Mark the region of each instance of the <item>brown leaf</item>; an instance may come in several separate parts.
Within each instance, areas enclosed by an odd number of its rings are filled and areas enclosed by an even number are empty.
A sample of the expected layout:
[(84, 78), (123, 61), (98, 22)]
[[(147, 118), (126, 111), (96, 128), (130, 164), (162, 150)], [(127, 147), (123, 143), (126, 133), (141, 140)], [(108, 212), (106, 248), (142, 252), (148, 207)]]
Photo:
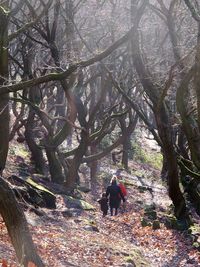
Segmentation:
[(2, 267), (8, 267), (7, 262), (5, 259), (2, 259)]
[(38, 267), (32, 262), (28, 262), (28, 267)]

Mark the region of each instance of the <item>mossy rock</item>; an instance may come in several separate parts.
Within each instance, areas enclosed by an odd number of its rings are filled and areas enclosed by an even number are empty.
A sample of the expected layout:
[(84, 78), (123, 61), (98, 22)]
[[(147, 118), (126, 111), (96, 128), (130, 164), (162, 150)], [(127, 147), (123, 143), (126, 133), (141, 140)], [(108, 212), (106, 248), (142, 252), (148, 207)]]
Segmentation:
[(200, 226), (196, 224), (193, 225), (189, 227), (191, 228), (188, 229), (188, 233), (193, 234), (191, 235), (196, 235), (200, 236)]
[(8, 178), (11, 182), (12, 184), (16, 184), (25, 186), (26, 188), (27, 193), (23, 195), (24, 199), (29, 203), (32, 205), (54, 209), (56, 208), (56, 197), (54, 193), (53, 193), (45, 187), (35, 182), (29, 177), (25, 179), (15, 175), (12, 175), (12, 176)]
[(32, 186), (39, 190), (40, 190), (44, 191), (50, 194), (55, 197), (55, 194), (49, 190), (45, 187), (39, 184), (34, 181), (29, 177), (25, 180), (25, 181)]
[(193, 242), (192, 246), (196, 249), (200, 251), (200, 243), (198, 242)]
[(152, 210), (148, 210), (150, 211), (145, 211), (144, 213), (144, 217), (145, 215), (148, 219), (152, 220), (156, 220), (157, 219), (157, 215), (156, 211)]
[(134, 262), (134, 259), (132, 257), (128, 256), (126, 258), (125, 256), (125, 261), (128, 263), (136, 264)]
[(138, 189), (140, 193), (143, 193), (147, 191), (152, 192), (153, 191), (152, 188), (145, 186), (138, 186)]
[(177, 221), (175, 217), (174, 216), (166, 215), (165, 224), (165, 226), (169, 229), (174, 229), (174, 225), (176, 225), (176, 221)]
[(139, 249), (136, 248), (132, 251), (131, 252), (128, 257), (125, 257), (125, 261), (128, 263), (133, 264), (133, 266), (142, 267), (150, 267), (149, 263), (144, 259), (144, 257)]
[(187, 220), (177, 220), (176, 217), (172, 216), (167, 216), (165, 223), (166, 227), (171, 229), (175, 229), (181, 231), (188, 230), (188, 225), (189, 227)]
[(84, 186), (78, 186), (78, 190), (79, 190), (84, 193), (87, 193), (91, 191), (88, 187)]
[(90, 231), (99, 232), (99, 228), (98, 230), (97, 226), (90, 225), (86, 225), (85, 227), (84, 225), (84, 229), (88, 231)]
[(66, 205), (70, 207), (86, 210), (95, 210), (95, 207), (90, 204), (87, 202), (81, 199), (76, 199), (70, 196), (64, 196), (64, 198), (66, 201)]
[(147, 219), (143, 218), (142, 217), (141, 222), (142, 227), (151, 226), (151, 224)]
[(144, 193), (146, 190), (147, 189), (143, 186), (138, 186), (138, 189), (140, 193)]
[(85, 220), (86, 227), (85, 225), (84, 229), (86, 230), (99, 232), (99, 230), (97, 226), (96, 221), (92, 220)]
[(82, 199), (83, 198), (82, 193), (79, 189), (75, 189), (72, 196), (76, 199)]
[(143, 207), (143, 201), (141, 200), (136, 200), (135, 203), (139, 205), (142, 205)]
[(156, 210), (156, 207), (154, 203), (150, 204), (146, 204), (144, 207), (144, 211), (148, 211), (147, 212), (149, 211)]
[(193, 242), (193, 246), (199, 250), (200, 250), (200, 226), (196, 224), (193, 225), (189, 227), (191, 228), (188, 229), (188, 233), (190, 234), (191, 239)]
[(154, 220), (152, 224), (152, 226), (153, 230), (160, 229), (160, 222), (158, 220)]

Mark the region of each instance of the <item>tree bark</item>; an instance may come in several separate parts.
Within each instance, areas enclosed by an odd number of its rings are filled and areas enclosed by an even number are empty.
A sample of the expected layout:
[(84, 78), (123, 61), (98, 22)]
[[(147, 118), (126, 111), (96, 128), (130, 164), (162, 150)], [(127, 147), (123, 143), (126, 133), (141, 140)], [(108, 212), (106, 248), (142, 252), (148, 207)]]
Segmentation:
[(38, 146), (35, 141), (34, 139), (33, 127), (34, 122), (35, 112), (31, 109), (28, 116), (26, 125), (25, 126), (25, 138), (28, 146), (31, 153), (31, 157), (35, 165), (35, 168), (37, 172), (41, 174), (45, 174), (45, 162), (42, 151)]
[[(0, 141), (1, 139), (0, 146), (0, 173), (1, 175), (5, 167), (7, 157), (9, 142), (9, 112), (8, 99), (9, 95), (8, 93), (0, 97)], [(9, 14), (4, 8), (0, 6), (0, 60), (0, 86), (5, 84), (7, 83), (8, 75), (8, 28)], [(1, 88), (0, 91), (1, 93)]]
[(82, 130), (81, 135), (81, 140), (79, 145), (72, 160), (71, 165), (70, 165), (67, 179), (66, 184), (67, 188), (72, 189), (73, 189), (78, 181), (79, 177), (78, 174), (78, 170), (83, 160), (83, 156), (85, 155), (88, 145), (88, 133), (85, 131), (87, 130)]
[[(62, 169), (62, 165), (61, 164), (58, 156), (57, 155), (56, 150), (57, 149), (46, 146), (46, 153), (49, 164), (49, 169), (51, 177), (51, 181), (55, 183), (60, 183), (60, 184), (64, 182), (64, 177)], [(51, 142), (47, 143), (50, 144), (50, 143)]]
[(179, 186), (179, 178), (177, 160), (174, 148), (173, 139), (173, 132), (170, 120), (170, 115), (164, 99), (160, 102), (160, 96), (159, 92), (162, 92), (163, 88), (159, 88), (152, 82), (152, 76), (150, 72), (146, 67), (142, 59), (141, 54), (139, 43), (139, 38), (138, 33), (136, 33), (133, 46), (134, 52), (134, 64), (142, 85), (146, 93), (151, 101), (153, 105), (153, 109), (156, 120), (158, 133), (160, 138), (163, 154), (168, 166), (167, 178), (168, 184), (168, 189), (169, 195), (173, 203), (175, 208), (174, 212), (176, 217), (181, 219), (183, 218), (187, 218), (186, 205), (185, 200)]
[(16, 200), (12, 191), (9, 187), (7, 183), (0, 177), (0, 212), (6, 225), (7, 229), (16, 253), (20, 266), (28, 267), (28, 262), (32, 262), (38, 267), (44, 267), (44, 264), (38, 255), (35, 247), (33, 243), (32, 238), (29, 231), (27, 222), (23, 212), (19, 206)]

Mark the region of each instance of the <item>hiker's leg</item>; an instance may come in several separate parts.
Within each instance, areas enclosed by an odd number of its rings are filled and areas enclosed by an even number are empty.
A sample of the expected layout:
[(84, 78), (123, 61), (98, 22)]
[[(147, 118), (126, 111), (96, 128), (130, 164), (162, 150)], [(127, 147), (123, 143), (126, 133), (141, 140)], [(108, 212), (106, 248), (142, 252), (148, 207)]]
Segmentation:
[(115, 208), (115, 214), (116, 216), (118, 212), (118, 208)]
[(113, 209), (114, 208), (110, 207), (111, 216), (113, 216)]
[(107, 210), (104, 210), (103, 212), (103, 216), (104, 218), (107, 214)]

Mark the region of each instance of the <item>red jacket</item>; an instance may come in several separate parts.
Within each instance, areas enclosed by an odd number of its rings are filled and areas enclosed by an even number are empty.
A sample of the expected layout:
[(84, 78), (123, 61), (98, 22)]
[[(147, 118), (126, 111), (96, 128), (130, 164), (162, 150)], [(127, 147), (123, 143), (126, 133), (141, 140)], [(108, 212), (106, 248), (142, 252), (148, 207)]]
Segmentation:
[(123, 196), (127, 196), (127, 191), (123, 183), (119, 183), (119, 186), (123, 195)]

